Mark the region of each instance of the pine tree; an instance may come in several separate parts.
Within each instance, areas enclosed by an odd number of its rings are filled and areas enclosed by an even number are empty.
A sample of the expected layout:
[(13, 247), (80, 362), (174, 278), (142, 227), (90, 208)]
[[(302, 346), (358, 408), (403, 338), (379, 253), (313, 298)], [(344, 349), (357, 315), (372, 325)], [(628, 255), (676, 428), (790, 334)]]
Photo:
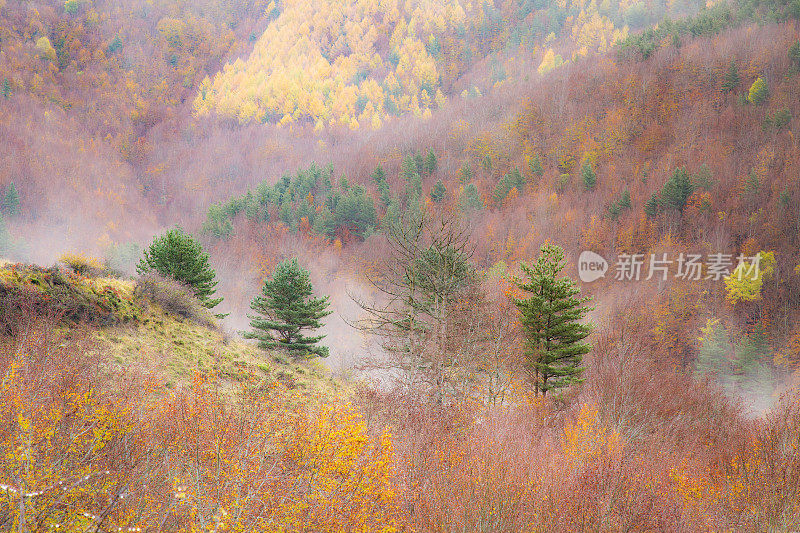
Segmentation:
[(514, 303), (521, 312), (521, 321), (525, 336), (525, 364), (535, 388), (544, 395), (551, 390), (563, 388), (582, 381), (582, 357), (592, 349), (584, 340), (590, 333), (593, 326), (579, 322), (590, 309), (584, 305), (590, 298), (575, 298), (580, 291), (574, 281), (566, 277), (558, 277), (565, 266), (563, 248), (553, 245), (543, 245), (537, 262), (532, 265), (521, 264), (522, 271), (527, 277), (527, 281), (515, 280), (517, 287), (529, 294), (528, 298), (514, 299)]
[(392, 199), (391, 196), (391, 191), (388, 184), (384, 179), (378, 186), (379, 199), (382, 205), (387, 209)]
[(469, 183), (462, 191), (459, 201), (459, 205), (462, 211), (467, 212), (478, 210), (484, 207), (484, 205), (477, 188), (474, 183)]
[(210, 268), (208, 255), (203, 249), (201, 244), (181, 229), (176, 228), (159, 237), (155, 237), (148, 249), (145, 250), (142, 258), (136, 268), (139, 275), (145, 275), (152, 272), (156, 272), (165, 277), (171, 278), (190, 287), (203, 306), (210, 309), (219, 304), (223, 298), (211, 298), (215, 291), (214, 287), (219, 283), (215, 278), (215, 271)]
[(759, 323), (754, 327), (753, 331), (748, 334), (737, 348), (736, 355), (736, 372), (741, 381), (750, 378), (755, 377), (762, 372), (763, 361), (767, 360), (771, 360), (771, 348), (767, 339), (765, 330), (763, 325)]
[(386, 175), (382, 165), (378, 165), (371, 175), (373, 180), (375, 184), (379, 186), (383, 183), (385, 183), (385, 179)]
[(581, 174), (584, 185), (587, 190), (593, 190), (596, 184), (597, 179), (595, 171), (589, 163), (585, 163), (581, 169)]
[(532, 159), (530, 163), (530, 169), (533, 175), (538, 176), (543, 175), (544, 171), (539, 154), (535, 154)]
[(400, 174), (402, 178), (406, 180), (410, 180), (414, 175), (418, 173), (416, 163), (413, 155), (407, 155), (403, 160), (401, 164)]
[(702, 189), (707, 191), (711, 190), (714, 184), (714, 179), (713, 174), (707, 164), (703, 163), (696, 173), (695, 173), (693, 181), (695, 189)]
[(3, 213), (9, 216), (14, 216), (19, 212), (20, 197), (15, 184), (12, 182), (9, 186), (2, 200), (2, 204), (1, 205)]
[(425, 175), (430, 175), (437, 171), (437, 159), (435, 153), (431, 148), (427, 154), (424, 161), (423, 170)]
[(729, 373), (730, 367), (729, 359), (734, 350), (725, 328), (721, 323), (719, 319), (708, 319), (705, 327), (701, 328), (700, 346), (696, 363), (696, 372), (702, 376), (724, 376)]
[(628, 209), (632, 206), (630, 193), (628, 189), (627, 189), (622, 192), (619, 202), (620, 209)]
[(658, 211), (659, 201), (658, 193), (653, 193), (645, 205), (644, 210), (647, 217), (651, 218), (655, 217)]
[(740, 79), (736, 63), (732, 60), (727, 71), (726, 71), (722, 87), (725, 92), (729, 92), (733, 90), (738, 87), (740, 83)]
[(665, 207), (675, 209), (682, 213), (687, 201), (689, 197), (694, 191), (694, 185), (688, 173), (684, 168), (678, 167), (664, 185), (661, 192), (660, 198), (661, 202)]
[(612, 202), (612, 203), (609, 207), (609, 215), (612, 220), (616, 221), (618, 218), (620, 214), (622, 209), (619, 203), (617, 202)]
[(438, 203), (442, 202), (446, 194), (446, 188), (441, 180), (437, 180), (430, 194), (431, 199), (435, 202)]
[(418, 152), (416, 152), (413, 157), (415, 167), (417, 173), (421, 175), (424, 173), (425, 163), (425, 156)]
[(736, 350), (736, 358), (734, 382), (743, 392), (751, 394), (763, 394), (767, 391), (774, 390), (775, 385), (773, 376), (768, 362), (772, 360), (774, 355), (767, 338), (764, 325), (760, 323), (755, 325), (754, 329), (742, 339)]
[(4, 78), (2, 89), (2, 94), (4, 98), (9, 98), (10, 96), (12, 91), (10, 82), (8, 78)]
[(472, 179), (473, 175), (473, 171), (471, 165), (468, 163), (464, 163), (461, 168), (459, 172), (459, 179), (461, 183), (465, 184), (469, 183)]
[(247, 315), (254, 331), (244, 333), (245, 338), (258, 339), (260, 347), (265, 349), (282, 348), (290, 351), (298, 357), (327, 357), (329, 352), (327, 347), (316, 345), (325, 335), (308, 337), (303, 334), (303, 330), (316, 329), (322, 326), (320, 320), (332, 312), (327, 310), (329, 303), (329, 297), (317, 298), (312, 297), (313, 290), (309, 278), (309, 273), (299, 265), (295, 258), (283, 262), (277, 266), (271, 279), (266, 280), (262, 289), (262, 295), (255, 297), (251, 303), (251, 308), (258, 315)]

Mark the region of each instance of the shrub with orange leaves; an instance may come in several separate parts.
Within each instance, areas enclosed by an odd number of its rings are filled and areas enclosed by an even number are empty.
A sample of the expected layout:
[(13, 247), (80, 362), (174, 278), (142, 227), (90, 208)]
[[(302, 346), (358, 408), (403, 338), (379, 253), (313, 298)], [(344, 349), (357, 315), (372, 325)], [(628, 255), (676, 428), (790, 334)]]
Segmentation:
[(277, 383), (246, 383), (238, 394), (223, 390), (208, 376), (198, 374), (188, 388), (167, 395), (132, 375), (119, 376), (90, 342), (91, 332), (77, 329), (65, 332), (30, 320), (21, 323), (13, 338), (0, 338), (0, 530), (31, 531), (58, 529), (71, 531), (100, 529), (126, 531), (154, 530), (187, 531), (253, 530), (271, 532), (327, 531), (388, 533), (403, 530), (402, 495), (396, 488), (393, 436), (387, 431), (370, 432), (358, 413), (349, 405), (287, 389)]
[(120, 453), (133, 432), (129, 404), (116, 398), (95, 384), (102, 382), (100, 362), (80, 346), (64, 344), (62, 335), (53, 333), (50, 327), (27, 323), (20, 341), (4, 346), (0, 358), (0, 495), (0, 529), (22, 531), (64, 530), (68, 531), (87, 530), (102, 522), (105, 527), (123, 530), (130, 524), (125, 517), (111, 511), (124, 497), (140, 454), (130, 450), (124, 454)]
[(600, 459), (619, 454), (622, 448), (619, 433), (615, 430), (607, 427), (600, 421), (598, 407), (594, 405), (583, 404), (576, 418), (565, 425), (562, 446), (565, 454), (579, 464), (594, 459)]
[(142, 510), (141, 523), (161, 523), (176, 531), (254, 530), (267, 532), (334, 531), (390, 533), (401, 530), (400, 495), (394, 488), (394, 454), (392, 436), (385, 431), (375, 436), (370, 435), (359, 415), (348, 405), (330, 404), (287, 389), (277, 383), (244, 390), (237, 398), (226, 397), (212, 380), (197, 374), (191, 388), (147, 408), (153, 415), (144, 438), (145, 446), (162, 454), (159, 464), (138, 492), (139, 500), (150, 502)]

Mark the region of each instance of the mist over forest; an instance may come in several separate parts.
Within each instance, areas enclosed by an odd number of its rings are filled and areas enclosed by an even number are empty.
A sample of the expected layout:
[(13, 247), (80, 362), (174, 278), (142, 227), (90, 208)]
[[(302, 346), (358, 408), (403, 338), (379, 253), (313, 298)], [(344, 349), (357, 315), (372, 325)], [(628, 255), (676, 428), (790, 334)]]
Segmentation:
[(800, 2), (796, 0), (116, 0), (0, 0), (0, 531), (281, 531), (393, 532), (650, 531), (796, 531), (800, 526), (800, 150), (793, 132), (800, 116)]

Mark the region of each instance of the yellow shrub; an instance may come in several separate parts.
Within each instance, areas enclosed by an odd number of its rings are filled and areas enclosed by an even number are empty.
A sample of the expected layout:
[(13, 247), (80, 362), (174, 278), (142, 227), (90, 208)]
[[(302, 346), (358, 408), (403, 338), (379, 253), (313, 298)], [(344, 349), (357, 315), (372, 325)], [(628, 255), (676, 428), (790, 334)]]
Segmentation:
[(561, 445), (566, 455), (579, 462), (583, 462), (595, 458), (601, 458), (614, 455), (620, 452), (622, 446), (619, 433), (615, 430), (604, 426), (599, 417), (599, 412), (597, 406), (584, 404), (575, 420), (568, 422), (565, 427)]
[(60, 257), (59, 262), (70, 268), (74, 272), (80, 275), (96, 274), (100, 272), (104, 269), (104, 265), (99, 259), (78, 253), (65, 253)]

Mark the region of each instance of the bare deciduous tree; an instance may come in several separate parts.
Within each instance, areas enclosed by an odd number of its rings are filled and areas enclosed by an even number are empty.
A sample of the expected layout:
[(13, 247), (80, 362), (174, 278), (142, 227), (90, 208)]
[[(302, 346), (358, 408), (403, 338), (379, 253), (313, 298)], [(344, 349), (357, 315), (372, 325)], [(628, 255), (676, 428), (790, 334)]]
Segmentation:
[(406, 215), (386, 230), (390, 250), (379, 275), (369, 277), (379, 294), (380, 302), (370, 302), (353, 297), (367, 315), (354, 325), (365, 332), (379, 337), (385, 354), (368, 361), (369, 369), (387, 371), (407, 390), (428, 395), (429, 400), (437, 404), (466, 395), (475, 377), (486, 333), (483, 318), (486, 304), (478, 276), (471, 261), (473, 251), (468, 234), (456, 217), (447, 215), (438, 217), (418, 213)]

